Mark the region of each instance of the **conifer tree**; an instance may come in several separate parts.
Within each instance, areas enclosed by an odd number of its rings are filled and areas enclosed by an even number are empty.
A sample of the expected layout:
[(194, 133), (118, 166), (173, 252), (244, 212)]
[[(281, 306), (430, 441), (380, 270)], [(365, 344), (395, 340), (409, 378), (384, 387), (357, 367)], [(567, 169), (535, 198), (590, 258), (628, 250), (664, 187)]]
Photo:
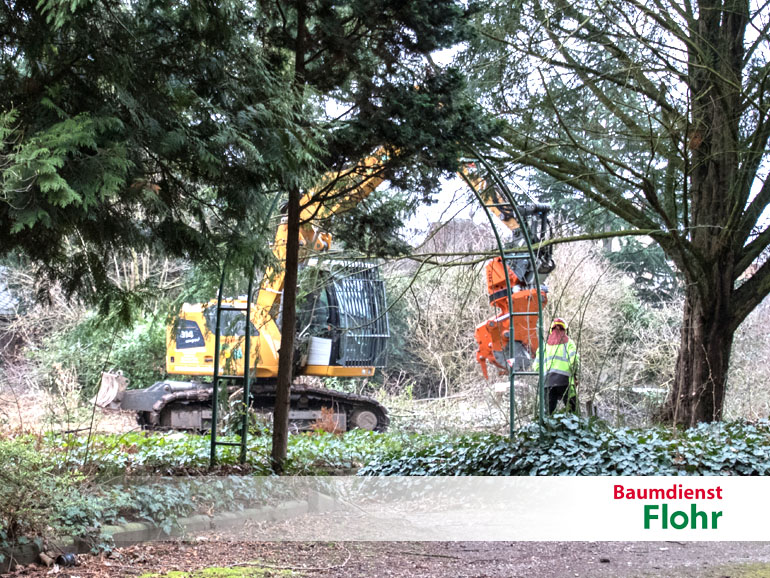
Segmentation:
[(297, 125), (291, 93), (283, 91), (280, 61), (270, 61), (262, 46), (255, 15), (239, 0), (211, 3), (194, 1), (179, 4), (142, 0), (130, 3), (107, 1), (22, 0), (3, 3), (0, 12), (0, 161), (3, 194), (0, 200), (0, 254), (21, 253), (72, 294), (129, 308), (136, 296), (120, 292), (109, 280), (109, 257), (142, 247), (218, 267), (226, 244), (233, 260), (256, 249), (248, 229), (262, 208), (265, 190), (273, 190), (279, 176), (313, 157), (313, 140)]
[[(321, 164), (326, 170), (338, 170), (355, 163), (382, 147), (387, 152), (377, 170), (397, 189), (407, 190), (414, 196), (429, 198), (438, 188), (438, 176), (456, 172), (467, 145), (487, 139), (495, 127), (485, 120), (464, 93), (464, 77), (455, 69), (443, 70), (431, 64), (430, 52), (453, 45), (467, 37), (466, 17), (461, 4), (453, 0), (429, 1), (349, 0), (337, 3), (326, 0), (296, 0), (261, 3), (269, 25), (267, 35), (278, 56), (291, 54), (294, 87), (302, 103), (318, 99), (345, 112), (337, 118), (330, 118), (305, 106), (299, 115), (322, 136), (325, 150)], [(275, 411), (272, 460), (275, 470), (281, 472), (287, 452), (288, 418), (296, 311), (295, 305), (301, 187), (289, 185), (287, 258), (283, 301), (282, 338)], [(314, 202), (332, 201), (344, 192), (332, 186), (315, 191)]]

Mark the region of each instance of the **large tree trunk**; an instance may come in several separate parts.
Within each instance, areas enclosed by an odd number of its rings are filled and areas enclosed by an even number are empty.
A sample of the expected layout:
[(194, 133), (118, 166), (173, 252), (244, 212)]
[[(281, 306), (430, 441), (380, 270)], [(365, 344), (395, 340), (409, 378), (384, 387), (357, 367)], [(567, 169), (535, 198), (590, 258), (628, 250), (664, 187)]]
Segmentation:
[(277, 474), (283, 473), (288, 447), (290, 398), (293, 376), (294, 342), (296, 327), (296, 304), (298, 269), (300, 206), (300, 191), (294, 187), (289, 193), (287, 223), (286, 255), (282, 304), (281, 340), (273, 417), (273, 430), (271, 460), (273, 471)]
[[(690, 427), (700, 422), (709, 422), (721, 419), (733, 333), (728, 330), (730, 319), (726, 308), (711, 301), (705, 302), (695, 288), (691, 287), (687, 292), (681, 335), (680, 348), (676, 365), (674, 384), (665, 409), (665, 417), (673, 423)], [(719, 297), (717, 301), (729, 300), (729, 294)]]
[[(301, 193), (298, 187), (292, 186), (289, 191), (287, 218), (287, 237), (284, 284), (282, 302), (281, 346), (280, 347), (275, 402), (273, 417), (273, 433), (271, 459), (273, 471), (277, 474), (283, 473), (288, 447), (290, 398), (293, 378), (294, 347), (296, 327), (296, 303), (299, 257), (300, 205)], [(297, 33), (295, 45), (295, 86), (301, 93), (305, 83), (306, 19), (306, 0), (297, 0)]]
[(691, 227), (683, 233), (690, 236), (691, 247), (678, 251), (678, 263), (686, 278), (686, 301), (674, 385), (667, 402), (665, 414), (673, 423), (691, 427), (700, 422), (709, 422), (721, 419), (730, 354), (735, 329), (732, 298), (734, 288), (736, 253), (740, 248), (733, 237), (733, 217), (741, 212), (745, 203), (738, 174), (739, 166), (741, 102), (741, 77), (744, 33), (748, 17), (748, 4), (742, 0), (727, 0), (724, 7), (719, 0), (701, 0), (698, 4), (697, 36), (699, 40), (689, 49), (691, 113), (687, 138), (690, 160), (685, 178), (689, 179), (691, 199)]

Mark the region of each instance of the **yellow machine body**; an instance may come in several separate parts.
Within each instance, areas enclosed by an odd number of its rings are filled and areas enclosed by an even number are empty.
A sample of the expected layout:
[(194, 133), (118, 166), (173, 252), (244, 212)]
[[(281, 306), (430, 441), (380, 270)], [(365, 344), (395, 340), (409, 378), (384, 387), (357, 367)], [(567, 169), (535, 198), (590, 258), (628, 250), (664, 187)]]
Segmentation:
[[(321, 332), (324, 336), (310, 334), (309, 351), (296, 353), (298, 375), (365, 378), (374, 375), (377, 359), (384, 360), (384, 349), (387, 336), (387, 318), (384, 301), (384, 289), (374, 270), (362, 270), (351, 275), (348, 271), (340, 278), (329, 277), (328, 299), (335, 301), (334, 310), (330, 312), (329, 325)], [(331, 248), (332, 235), (321, 228), (324, 220), (335, 214), (348, 210), (366, 198), (383, 182), (381, 157), (386, 153), (381, 149), (350, 168), (326, 175), (319, 189), (307, 193), (301, 200), (300, 267), (304, 266)], [(217, 303), (215, 299), (203, 304), (185, 304), (173, 324), (167, 327), (166, 371), (172, 375), (213, 376)], [(281, 338), (278, 319), (284, 283), (283, 268), (279, 266), (267, 268), (255, 302), (251, 308), (251, 343), (252, 377), (259, 378), (276, 378)], [(220, 361), (221, 375), (243, 376), (246, 298), (222, 300)], [(277, 227), (272, 249), (277, 262), (285, 262), (288, 229), (285, 217)], [(330, 294), (336, 286), (339, 297)], [(330, 361), (321, 363), (312, 363), (326, 358)], [(325, 349), (330, 349), (330, 356), (325, 356)], [(374, 329), (361, 328), (365, 323)], [(321, 196), (317, 190), (329, 191)]]
[[(167, 328), (167, 344), (166, 371), (172, 375), (212, 376), (214, 368), (215, 324), (216, 300), (203, 304), (185, 304), (180, 312), (178, 320)], [(223, 304), (223, 317), (221, 324), (220, 364), (223, 376), (242, 376), (245, 370), (243, 366), (245, 341), (245, 300), (225, 300)], [(274, 319), (264, 315), (259, 316), (259, 309), (255, 308), (256, 312), (252, 317), (250, 359), (256, 360), (252, 375), (257, 378), (276, 378), (281, 335)], [(303, 363), (300, 367), (300, 374), (327, 377), (371, 377), (375, 371), (375, 366), (355, 366), (325, 365)]]

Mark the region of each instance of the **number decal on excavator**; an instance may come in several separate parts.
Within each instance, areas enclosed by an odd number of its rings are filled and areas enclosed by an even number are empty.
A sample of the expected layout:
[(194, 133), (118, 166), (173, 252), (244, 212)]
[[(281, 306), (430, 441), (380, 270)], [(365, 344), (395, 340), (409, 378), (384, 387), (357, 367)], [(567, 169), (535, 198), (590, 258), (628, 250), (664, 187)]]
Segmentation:
[(193, 321), (183, 319), (178, 321), (178, 325), (176, 333), (176, 349), (185, 349), (205, 347), (205, 342), (201, 331), (197, 323)]

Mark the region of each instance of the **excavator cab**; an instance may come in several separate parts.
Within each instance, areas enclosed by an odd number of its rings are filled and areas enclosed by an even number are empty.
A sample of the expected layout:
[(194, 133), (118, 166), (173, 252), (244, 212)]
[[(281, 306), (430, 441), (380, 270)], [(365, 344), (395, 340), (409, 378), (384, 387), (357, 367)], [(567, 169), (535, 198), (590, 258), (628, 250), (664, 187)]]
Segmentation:
[[(298, 303), (298, 346), (295, 374), (331, 377), (369, 377), (386, 362), (386, 348), (389, 332), (384, 283), (380, 278), (378, 266), (370, 264), (355, 264), (331, 261), (320, 266), (314, 263), (304, 266), (300, 283), (301, 297)], [(206, 304), (185, 304), (177, 320), (167, 329), (167, 370), (169, 374), (208, 376), (213, 374), (216, 321), (216, 299)], [(246, 301), (244, 297), (223, 300), (220, 318), (221, 351), (220, 363), (225, 375), (243, 375), (246, 322)], [(256, 378), (274, 378), (277, 374), (278, 352), (280, 345), (280, 316), (274, 317), (252, 304), (252, 316), (249, 322), (252, 350), (249, 357), (254, 365)]]
[(315, 288), (309, 291), (300, 302), (298, 308), (298, 335), (300, 343), (308, 350), (301, 358), (301, 372), (311, 375), (335, 375), (354, 376), (369, 375), (370, 368), (385, 366), (386, 359), (386, 347), (389, 334), (384, 284), (375, 265), (339, 263), (327, 269), (313, 272)]

